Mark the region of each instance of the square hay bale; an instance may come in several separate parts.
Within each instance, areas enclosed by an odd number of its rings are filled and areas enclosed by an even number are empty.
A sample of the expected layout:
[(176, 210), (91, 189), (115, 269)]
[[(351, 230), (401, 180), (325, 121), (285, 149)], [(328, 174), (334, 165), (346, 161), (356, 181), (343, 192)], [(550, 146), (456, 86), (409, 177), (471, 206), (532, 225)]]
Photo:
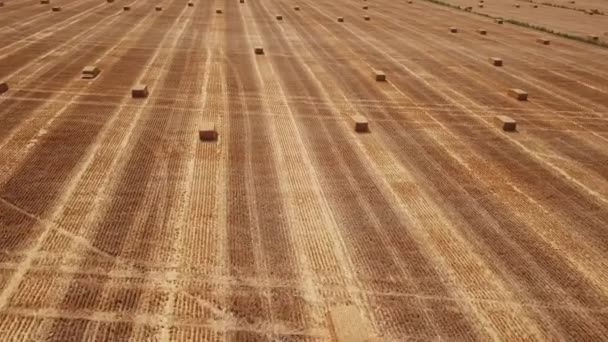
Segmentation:
[(490, 57), (489, 60), (491, 64), (495, 66), (499, 66), (499, 67), (503, 65), (503, 62), (501, 58), (494, 57)]
[(590, 40), (597, 41), (599, 40), (599, 36), (595, 35), (590, 35), (588, 36)]
[(375, 78), (375, 80), (379, 82), (385, 82), (386, 80), (386, 75), (383, 71), (379, 70), (375, 70), (373, 71)]
[(519, 4), (515, 4), (514, 7), (519, 8), (520, 8), (520, 5)]
[(369, 132), (369, 127), (368, 120), (364, 117), (360, 115), (357, 115), (352, 118), (355, 124), (355, 131), (361, 133), (365, 132)]
[(50, 4), (50, 0), (40, 0), (40, 4)]
[(263, 47), (259, 47), (259, 46), (254, 48), (254, 53), (257, 55), (263, 55), (265, 54), (264, 51)]
[(478, 29), (477, 32), (482, 35), (487, 35), (487, 31), (484, 29)]
[(216, 11), (216, 14), (222, 14), (223, 13), (222, 9), (216, 9), (215, 13)]
[(276, 15), (276, 20), (280, 21), (284, 20), (283, 19), (282, 15)]
[(499, 18), (497, 18), (496, 20), (495, 18), (495, 23), (499, 24), (503, 24), (503, 19)]
[(108, 4), (109, 3), (113, 3), (115, 1), (113, 0), (106, 0)]
[(362, 6), (363, 11), (364, 10), (368, 10), (369, 7), (367, 6)]
[(189, 7), (193, 7), (194, 5), (194, 3), (190, 2), (188, 2), (187, 6)]
[(202, 141), (214, 141), (216, 140), (218, 135), (216, 130), (215, 123), (211, 122), (204, 122), (200, 125), (199, 130), (199, 139)]
[(0, 3), (0, 7), (4, 7), (4, 4), (1, 0)]
[(484, 6), (484, 4), (478, 4), (479, 9), (480, 8), (483, 8)]
[(516, 131), (516, 121), (508, 116), (500, 115), (496, 117), (497, 124), (498, 123), (499, 124), (503, 131), (507, 131), (509, 132)]
[(83, 69), (82, 74), (82, 78), (85, 79), (93, 79), (97, 77), (100, 73), (100, 69), (95, 66), (87, 66)]
[(455, 27), (450, 27), (450, 32), (453, 33), (457, 33), (458, 31), (459, 30)]
[(52, 7), (52, 11), (54, 12), (58, 12), (61, 11), (61, 7), (57, 7), (59, 6), (56, 7)]
[(144, 98), (148, 97), (149, 94), (147, 85), (143, 84), (138, 84), (134, 86), (132, 90), (132, 97), (135, 98)]
[(414, 2), (412, 0), (407, 0), (409, 1), (406, 3), (411, 4)]
[(245, 3), (245, 0), (241, 0), (239, 1), (241, 4)]
[(550, 44), (550, 40), (545, 38), (540, 37), (536, 39), (536, 42), (543, 45), (548, 45)]
[(533, 5), (533, 8), (538, 8), (538, 5)]
[(366, 320), (364, 320), (359, 311), (354, 305), (344, 305), (331, 308), (330, 309), (327, 316), (330, 333), (333, 341), (340, 342), (364, 342), (373, 340), (372, 328)]
[(370, 16), (364, 16), (364, 20), (366, 21), (370, 21)]
[(162, 11), (162, 7), (160, 6), (156, 6), (155, 9), (157, 11)]
[(299, 6), (295, 6), (294, 9), (295, 11), (299, 11), (300, 9), (300, 7)]
[(338, 17), (337, 20), (339, 22), (344, 22), (344, 18), (342, 17)]
[(130, 6), (124, 6), (123, 9), (125, 11), (130, 11), (131, 7), (130, 9)]
[(472, 6), (468, 6), (463, 9), (466, 11), (470, 11), (468, 12), (472, 11)]
[(2, 94), (8, 91), (9, 90), (8, 83), (6, 82), (0, 82), (0, 94)]
[(527, 101), (528, 95), (528, 93), (520, 89), (513, 88), (508, 90), (508, 95), (518, 100), (519, 101)]

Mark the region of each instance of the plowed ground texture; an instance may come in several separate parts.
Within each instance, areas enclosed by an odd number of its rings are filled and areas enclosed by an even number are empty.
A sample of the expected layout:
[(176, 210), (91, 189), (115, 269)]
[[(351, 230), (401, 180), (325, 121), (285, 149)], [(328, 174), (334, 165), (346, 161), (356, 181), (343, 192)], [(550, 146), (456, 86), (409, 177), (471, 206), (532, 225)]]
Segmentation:
[[(608, 334), (608, 49), (554, 36), (548, 46), (536, 42), (539, 32), (422, 1), (270, 0), (212, 0), (206, 1), (166, 0), (155, 4), (142, 0), (52, 0), (48, 6), (32, 0), (6, 0), (0, 10), (0, 77), (10, 88), (0, 96), (0, 329), (3, 341), (175, 341), (331, 341), (333, 334), (326, 312), (342, 304), (354, 307), (373, 335), (383, 341), (426, 340), (542, 340), (599, 341)], [(205, 122), (213, 123), (219, 135), (216, 141), (200, 141), (198, 129)], [(497, 119), (501, 114), (517, 121), (517, 131), (504, 132)], [(137, 84), (148, 85), (149, 97), (131, 98), (131, 89)], [(354, 132), (355, 116), (369, 120), (369, 132)], [(84, 67), (97, 66), (102, 72), (94, 79), (80, 78)], [(512, 87), (528, 92), (528, 101), (518, 101), (507, 94)], [(573, 10), (571, 20), (585, 26), (586, 16)], [(373, 70), (384, 71), (386, 82), (376, 82)], [(490, 63), (491, 56), (503, 59), (502, 67)]]

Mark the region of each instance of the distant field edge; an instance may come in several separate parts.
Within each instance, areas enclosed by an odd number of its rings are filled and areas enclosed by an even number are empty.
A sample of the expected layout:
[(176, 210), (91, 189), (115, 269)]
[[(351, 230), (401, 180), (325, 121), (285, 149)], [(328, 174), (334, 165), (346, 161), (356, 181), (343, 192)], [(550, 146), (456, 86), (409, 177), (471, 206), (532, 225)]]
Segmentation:
[(464, 7), (439, 0), (422, 0), (424, 1), (447, 7), (464, 12), (470, 13), (481, 16), (494, 19), (501, 19), (505, 22), (515, 25), (536, 30), (539, 31), (557, 36), (573, 40), (589, 44), (604, 48), (608, 48), (608, 43), (603, 41), (595, 40), (589, 37), (584, 37), (577, 35), (557, 31), (541, 26), (534, 25), (529, 23), (502, 17), (495, 17), (491, 15), (474, 11), (470, 8), (462, 8)]

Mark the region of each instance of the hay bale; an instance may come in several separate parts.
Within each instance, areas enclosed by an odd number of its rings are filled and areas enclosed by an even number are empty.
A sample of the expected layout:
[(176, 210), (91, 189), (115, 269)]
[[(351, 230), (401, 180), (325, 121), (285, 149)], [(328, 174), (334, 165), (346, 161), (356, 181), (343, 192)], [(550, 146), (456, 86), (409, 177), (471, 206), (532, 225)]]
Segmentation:
[(373, 71), (375, 78), (375, 80), (381, 82), (386, 82), (386, 75), (383, 71), (379, 70), (375, 70)]
[(548, 45), (550, 44), (550, 40), (545, 38), (540, 37), (536, 39), (536, 42), (541, 44), (544, 45)]
[(520, 89), (513, 88), (508, 90), (508, 95), (518, 100), (519, 101), (527, 101), (528, 95), (528, 93)]
[(143, 84), (138, 84), (134, 86), (132, 90), (132, 97), (135, 98), (144, 98), (148, 97), (148, 89), (147, 85)]
[(254, 50), (255, 54), (258, 55), (264, 55), (264, 51), (263, 47), (255, 47)]
[(516, 121), (508, 116), (500, 115), (496, 117), (497, 124), (498, 123), (503, 131), (506, 131), (511, 132), (516, 131)]
[(106, 0), (108, 4), (109, 3), (113, 3), (115, 1), (113, 0)]
[(4, 2), (0, 1), (0, 7), (4, 7)]
[(499, 67), (503, 65), (503, 62), (501, 58), (495, 57), (490, 57), (489, 60), (491, 64), (495, 66), (499, 66)]
[(406, 3), (411, 4), (414, 2), (412, 0), (407, 0), (409, 1)]
[(130, 6), (124, 6), (123, 9), (125, 11), (130, 11), (131, 7), (130, 9)]
[(371, 17), (370, 19), (370, 16), (366, 16), (368, 15), (364, 16), (364, 20), (366, 21), (370, 21)]
[(199, 130), (199, 139), (202, 141), (214, 141), (216, 140), (218, 135), (216, 130), (215, 123), (211, 122), (204, 122), (200, 125)]
[(368, 10), (369, 7), (367, 6), (362, 6), (363, 11), (364, 10)]
[(479, 9), (480, 8), (483, 8), (484, 6), (484, 4), (478, 4)]
[(300, 9), (300, 7), (299, 6), (295, 6), (294, 9), (295, 11), (299, 11)]
[(160, 6), (156, 6), (155, 9), (157, 11), (162, 11), (162, 7)]
[(499, 18), (497, 18), (496, 20), (495, 18), (495, 23), (499, 24), (503, 24), (503, 19)]
[(457, 33), (458, 31), (459, 30), (455, 27), (450, 27), (450, 32), (453, 33)]
[(190, 2), (188, 2), (187, 6), (189, 7), (193, 7), (194, 5), (194, 3)]
[(85, 79), (93, 79), (97, 77), (100, 73), (100, 69), (95, 66), (86, 66), (82, 71), (82, 78)]
[(58, 7), (52, 7), (52, 10), (53, 12), (57, 12), (61, 11), (61, 7), (57, 6)]
[(8, 83), (6, 82), (0, 82), (0, 94), (2, 94), (8, 91), (9, 89)]
[(520, 5), (519, 4), (515, 4), (514, 7), (519, 8), (520, 8)]
[(342, 17), (338, 17), (337, 20), (339, 22), (344, 22), (344, 18)]
[(276, 15), (276, 20), (282, 21), (283, 19), (282, 15)]
[(351, 118), (354, 120), (355, 128), (354, 126), (355, 131), (360, 133), (369, 132), (369, 127), (368, 120), (364, 117), (360, 115), (357, 115)]
[(599, 36), (595, 35), (590, 35), (588, 36), (590, 40), (597, 41), (599, 40)]
[(239, 1), (241, 4), (245, 3), (245, 0), (241, 0)]
[(216, 14), (222, 14), (223, 13), (222, 9), (216, 9), (215, 13), (216, 11)]
[(40, 0), (40, 4), (50, 4), (50, 0)]
[(538, 8), (538, 5), (533, 5), (533, 8)]
[(372, 340), (375, 337), (371, 334), (372, 329), (368, 322), (361, 316), (357, 308), (351, 304), (347, 306), (338, 306), (330, 309), (327, 316), (330, 333), (333, 341), (340, 342), (364, 342)]
[(477, 32), (481, 35), (486, 35), (487, 33), (488, 32), (484, 29), (478, 29)]

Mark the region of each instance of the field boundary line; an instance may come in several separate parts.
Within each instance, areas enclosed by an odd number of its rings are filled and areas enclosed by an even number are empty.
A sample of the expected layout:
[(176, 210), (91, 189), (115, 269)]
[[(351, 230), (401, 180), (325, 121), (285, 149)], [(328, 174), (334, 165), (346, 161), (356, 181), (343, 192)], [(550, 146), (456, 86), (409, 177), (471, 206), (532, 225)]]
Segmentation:
[[(575, 107), (583, 109), (581, 112), (586, 112), (592, 114), (597, 118), (606, 119), (606, 117), (602, 115), (608, 106), (598, 103), (594, 103), (583, 97), (576, 95), (572, 96), (575, 100), (571, 99), (564, 94), (566, 90), (556, 87), (549, 82), (533, 77), (527, 79), (521, 76), (522, 72), (515, 70), (517, 73), (511, 72), (507, 74), (525, 84), (531, 85), (546, 94), (550, 94), (555, 97)], [(415, 32), (421, 36), (423, 34), (418, 28), (405, 26), (399, 23), (391, 22), (392, 17), (385, 14), (379, 14), (398, 28)], [(449, 49), (472, 61), (478, 61), (480, 58), (473, 54), (465, 51), (458, 50), (454, 48)], [(477, 77), (466, 75), (466, 78), (488, 86), (488, 88), (493, 89), (492, 84)], [(575, 121), (569, 119), (568, 121), (580, 127), (601, 139), (604, 139), (588, 129), (583, 127)], [(395, 63), (403, 65), (402, 61), (397, 59), (388, 53), (384, 53)], [(387, 27), (384, 29), (380, 28), (383, 32), (391, 33), (395, 30)], [(588, 106), (602, 106), (605, 109), (599, 111)], [(536, 101), (538, 106), (550, 110), (541, 102)], [(497, 72), (507, 73), (504, 69)], [(441, 63), (438, 59), (433, 58), (436, 62)], [(437, 79), (436, 75), (431, 77)], [(481, 72), (476, 73), (481, 75)]]
[(466, 13), (471, 13), (480, 16), (493, 19), (502, 19), (506, 22), (514, 25), (534, 30), (554, 35), (559, 37), (584, 43), (602, 48), (608, 48), (608, 43), (593, 40), (577, 35), (554, 30), (545, 27), (524, 22), (513, 19), (506, 19), (503, 17), (497, 17), (487, 14), (471, 10), (464, 9), (460, 6), (451, 4), (440, 0), (421, 0), (429, 3), (450, 8), (454, 10)]

